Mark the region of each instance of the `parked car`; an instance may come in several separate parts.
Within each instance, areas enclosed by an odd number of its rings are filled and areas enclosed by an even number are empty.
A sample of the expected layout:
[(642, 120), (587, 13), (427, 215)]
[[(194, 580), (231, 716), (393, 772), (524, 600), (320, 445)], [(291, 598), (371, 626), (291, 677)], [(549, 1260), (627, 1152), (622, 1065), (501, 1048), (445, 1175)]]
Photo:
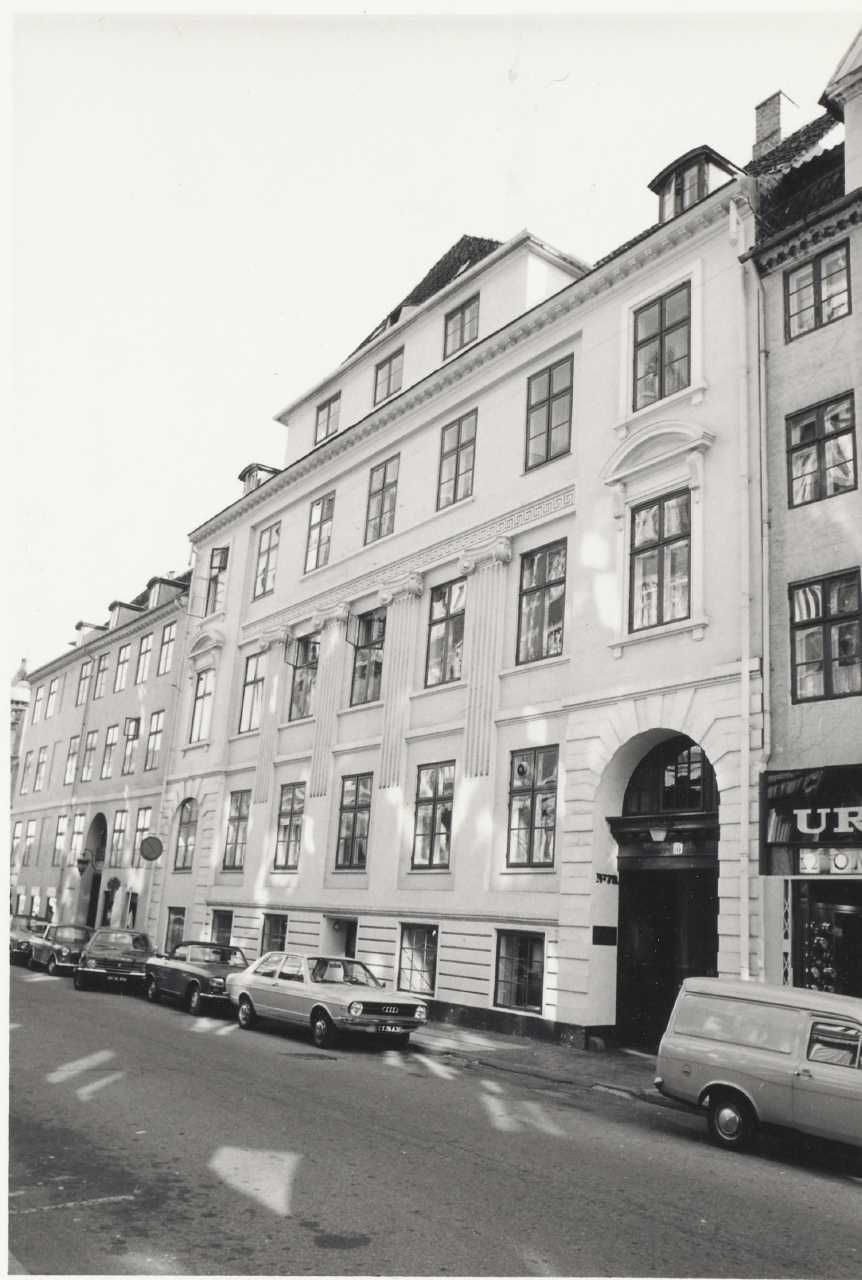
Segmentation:
[(164, 995), (181, 1001), (191, 1014), (201, 1013), (204, 1002), (227, 1001), (225, 980), (230, 972), (248, 968), (248, 961), (241, 948), (208, 941), (183, 940), (166, 957), (158, 953), (148, 959), (146, 966), (145, 993), (149, 1001), (156, 1002)]
[(132, 987), (142, 988), (145, 980), (146, 961), (153, 953), (154, 949), (147, 934), (139, 930), (105, 927), (97, 929), (81, 953), (73, 978), (75, 990), (82, 990), (98, 979), (103, 985), (120, 984), (127, 988)]
[(10, 950), (10, 964), (19, 963), (23, 964), (28, 963), (34, 941), (40, 937), (49, 926), (49, 921), (21, 914), (12, 915), (10, 922), (9, 942)]
[(393, 993), (362, 962), (345, 957), (313, 955), (279, 951), (268, 953), (241, 973), (231, 973), (226, 980), (228, 996), (237, 1009), (238, 1024), (245, 1029), (251, 1028), (258, 1018), (274, 1019), (310, 1028), (314, 1044), (321, 1048), (331, 1045), (339, 1032), (371, 1034), (385, 1039), (386, 1043), (406, 1047), (411, 1031), (426, 1022), (427, 1006), (413, 997)]
[(72, 970), (78, 962), (81, 952), (93, 933), (93, 929), (85, 925), (65, 924), (51, 924), (45, 930), (43, 936), (33, 942), (29, 959), (29, 968), (44, 966), (49, 974), (53, 975), (62, 970)]
[(684, 981), (659, 1047), (655, 1085), (663, 1095), (706, 1109), (711, 1138), (719, 1147), (742, 1149), (753, 1142), (758, 1126), (772, 1124), (862, 1147), (862, 999), (803, 989), (724, 979), (691, 978)]

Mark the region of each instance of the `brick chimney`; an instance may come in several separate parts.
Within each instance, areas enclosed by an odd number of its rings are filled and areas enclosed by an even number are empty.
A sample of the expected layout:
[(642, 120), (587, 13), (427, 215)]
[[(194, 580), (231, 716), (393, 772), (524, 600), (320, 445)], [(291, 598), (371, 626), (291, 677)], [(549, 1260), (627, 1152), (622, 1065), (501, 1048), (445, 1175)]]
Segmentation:
[(757, 160), (777, 146), (781, 141), (781, 102), (782, 92), (778, 91), (755, 107), (755, 140), (752, 153), (752, 159)]

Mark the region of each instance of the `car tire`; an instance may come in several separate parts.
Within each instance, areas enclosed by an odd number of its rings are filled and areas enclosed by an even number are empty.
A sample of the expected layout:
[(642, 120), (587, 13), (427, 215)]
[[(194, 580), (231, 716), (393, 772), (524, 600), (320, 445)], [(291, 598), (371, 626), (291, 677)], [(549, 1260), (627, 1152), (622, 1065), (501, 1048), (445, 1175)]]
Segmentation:
[(251, 1001), (248, 996), (242, 996), (239, 1001), (237, 1016), (238, 1025), (245, 1030), (249, 1030), (253, 1028), (257, 1019), (257, 1016)]
[(146, 979), (145, 988), (145, 996), (147, 1001), (154, 1004), (159, 1002), (161, 995), (157, 979), (154, 975), (148, 975)]
[(715, 1145), (728, 1150), (745, 1150), (752, 1144), (757, 1128), (757, 1118), (752, 1106), (742, 1095), (730, 1090), (719, 1090), (709, 1098), (708, 1123), (709, 1135)]
[(76, 969), (73, 975), (73, 986), (76, 991), (82, 991), (86, 989), (86, 981), (82, 973)]
[(335, 1043), (336, 1031), (331, 1019), (324, 1009), (315, 1009), (311, 1016), (311, 1031), (313, 1043), (317, 1048), (324, 1049), (331, 1047)]
[(47, 974), (52, 977), (56, 976), (57, 972), (57, 965), (56, 956), (52, 953), (49, 957), (46, 968), (47, 970)]
[(200, 1015), (202, 1011), (201, 990), (199, 984), (192, 982), (187, 989), (185, 1003), (187, 1011), (190, 1015), (195, 1016)]

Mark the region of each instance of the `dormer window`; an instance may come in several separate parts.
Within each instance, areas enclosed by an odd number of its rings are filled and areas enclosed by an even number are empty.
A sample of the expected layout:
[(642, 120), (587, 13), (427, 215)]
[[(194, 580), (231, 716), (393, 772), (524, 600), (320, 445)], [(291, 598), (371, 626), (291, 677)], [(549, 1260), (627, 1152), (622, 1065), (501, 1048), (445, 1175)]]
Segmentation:
[(324, 440), (337, 433), (339, 427), (340, 411), (340, 392), (317, 406), (316, 414), (315, 435), (315, 444), (319, 444)]
[(249, 464), (238, 474), (243, 486), (243, 497), (264, 483), (277, 473), (277, 469), (263, 464)]
[(664, 223), (679, 215), (733, 177), (733, 166), (709, 147), (701, 147), (688, 152), (663, 170), (649, 185), (649, 189), (659, 196), (659, 222)]

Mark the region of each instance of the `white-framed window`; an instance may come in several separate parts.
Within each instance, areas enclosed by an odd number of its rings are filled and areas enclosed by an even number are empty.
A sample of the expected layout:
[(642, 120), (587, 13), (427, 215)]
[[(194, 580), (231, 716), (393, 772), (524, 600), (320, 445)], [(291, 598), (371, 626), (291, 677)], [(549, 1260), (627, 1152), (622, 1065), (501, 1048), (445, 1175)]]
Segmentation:
[(125, 738), (121, 774), (128, 775), (134, 773), (137, 747), (140, 735), (140, 717), (127, 717), (125, 723)]
[(479, 296), (477, 293), (446, 314), (444, 322), (444, 360), (448, 357), (476, 340), (478, 333), (479, 307)]
[(280, 520), (260, 530), (253, 590), (253, 599), (257, 599), (272, 592), (274, 588), (280, 538)]
[[(77, 768), (78, 755), (80, 744), (80, 735), (74, 735), (70, 739), (67, 755), (64, 776), (64, 785), (71, 784), (74, 780)], [(28, 763), (25, 757), (25, 768)]]
[(248, 733), (259, 728), (265, 678), (265, 654), (260, 653), (251, 655), (246, 658), (242, 690), (238, 733)]
[(157, 669), (157, 675), (161, 676), (169, 672), (171, 668), (176, 635), (176, 622), (166, 623), (162, 631)]
[(118, 740), (119, 730), (119, 725), (112, 725), (107, 728), (100, 774), (101, 779), (106, 779), (111, 777), (113, 764), (113, 758)]
[(526, 1012), (542, 1013), (543, 1002), (545, 937), (540, 933), (500, 930), (497, 936), (496, 968), (494, 1004), (500, 1007)]
[(340, 391), (319, 405), (316, 411), (315, 438), (315, 446), (336, 433), (339, 427), (340, 413), (340, 403), (341, 397)]
[(33, 783), (33, 791), (36, 792), (43, 789), (47, 767), (47, 757), (48, 749), (46, 745), (39, 748), (37, 757)]
[(142, 806), (137, 809), (136, 823), (133, 841), (132, 856), (132, 867), (138, 867), (142, 866), (141, 849), (142, 840), (150, 833), (152, 810), (151, 806)]
[(74, 815), (73, 820), (72, 833), (69, 852), (69, 863), (74, 864), (83, 853), (84, 841), (84, 834), (86, 815), (84, 812), (79, 812)]
[(438, 929), (435, 925), (420, 924), (402, 924), (397, 985), (397, 989), (432, 998), (435, 994), (436, 984)]
[(229, 547), (216, 547), (211, 550), (204, 613), (206, 617), (221, 610), (224, 606), (224, 602), (226, 583), (226, 576), (229, 559)]
[(91, 781), (93, 777), (98, 734), (97, 730), (92, 730), (87, 732), (84, 743), (84, 748), (82, 757), (81, 774), (81, 782)]
[(374, 393), (374, 405), (378, 404), (400, 390), (402, 386), (403, 370), (404, 348), (402, 347), (392, 353), (376, 365), (375, 370)]
[(63, 861), (68, 820), (67, 814), (60, 814), (57, 819), (52, 858), (52, 866), (61, 866)]
[(107, 651), (97, 656), (96, 665), (93, 696), (94, 700), (104, 697), (108, 666), (110, 659), (110, 655)]
[(149, 770), (157, 768), (159, 764), (164, 726), (164, 718), (165, 714), (163, 710), (151, 712), (146, 748), (144, 769)]
[(81, 705), (85, 702), (88, 695), (90, 682), (92, 671), (92, 659), (86, 659), (82, 664), (80, 669), (75, 701), (76, 706)]
[(118, 650), (117, 666), (115, 674), (114, 685), (114, 692), (119, 692), (126, 688), (131, 645), (127, 643), (120, 646)]
[(192, 798), (187, 798), (180, 804), (175, 853), (174, 870), (187, 871), (191, 869), (193, 861), (196, 838), (196, 831), (198, 815), (198, 809), (196, 801)]
[(109, 865), (115, 867), (122, 866), (125, 854), (127, 833), (128, 810), (117, 810), (114, 815), (109, 857)]
[(305, 800), (305, 782), (295, 782), (282, 785), (280, 791), (276, 848), (274, 863), (274, 870), (297, 870), (301, 849), (303, 820)]
[[(656, 278), (651, 285), (626, 301), (620, 313), (620, 357), (619, 366), (618, 431), (625, 431), (633, 418), (654, 413), (669, 403), (688, 400), (697, 404), (706, 388), (703, 359), (703, 262), (698, 258), (681, 263), (676, 270)], [(648, 381), (651, 370), (656, 374), (655, 386)]]
[(689, 632), (693, 640), (701, 640), (706, 628), (703, 507), (707, 455), (715, 437), (711, 432), (674, 419), (638, 425), (617, 449), (603, 470), (603, 479), (613, 492), (616, 535), (617, 602), (615, 611), (610, 599), (606, 604), (607, 622), (614, 629), (609, 643), (614, 657), (621, 657), (625, 646), (679, 631)]
[(306, 574), (329, 563), (329, 560), (334, 512), (335, 490), (312, 502), (310, 507), (305, 566)]
[[(20, 776), (19, 793), (22, 795), (26, 794), (29, 788), (29, 774), (32, 764), (34, 752), (31, 749), (25, 752), (20, 771)], [(65, 781), (72, 781), (67, 776)], [(78, 739), (72, 739), (72, 741), (77, 743)], [(67, 774), (68, 776), (68, 763), (67, 765)]]
[(40, 685), (36, 690), (34, 697), (31, 720), (31, 724), (35, 724), (39, 721), (42, 711), (45, 694), (45, 685)]
[(205, 741), (209, 738), (214, 690), (214, 670), (211, 666), (196, 673), (189, 740), (190, 744)]
[(149, 673), (153, 639), (152, 632), (142, 637), (140, 641), (135, 676), (135, 684), (139, 684), (143, 683), (147, 680)]
[(45, 715), (46, 719), (52, 716), (56, 709), (56, 704), (59, 687), (59, 677), (54, 677), (49, 681)]

